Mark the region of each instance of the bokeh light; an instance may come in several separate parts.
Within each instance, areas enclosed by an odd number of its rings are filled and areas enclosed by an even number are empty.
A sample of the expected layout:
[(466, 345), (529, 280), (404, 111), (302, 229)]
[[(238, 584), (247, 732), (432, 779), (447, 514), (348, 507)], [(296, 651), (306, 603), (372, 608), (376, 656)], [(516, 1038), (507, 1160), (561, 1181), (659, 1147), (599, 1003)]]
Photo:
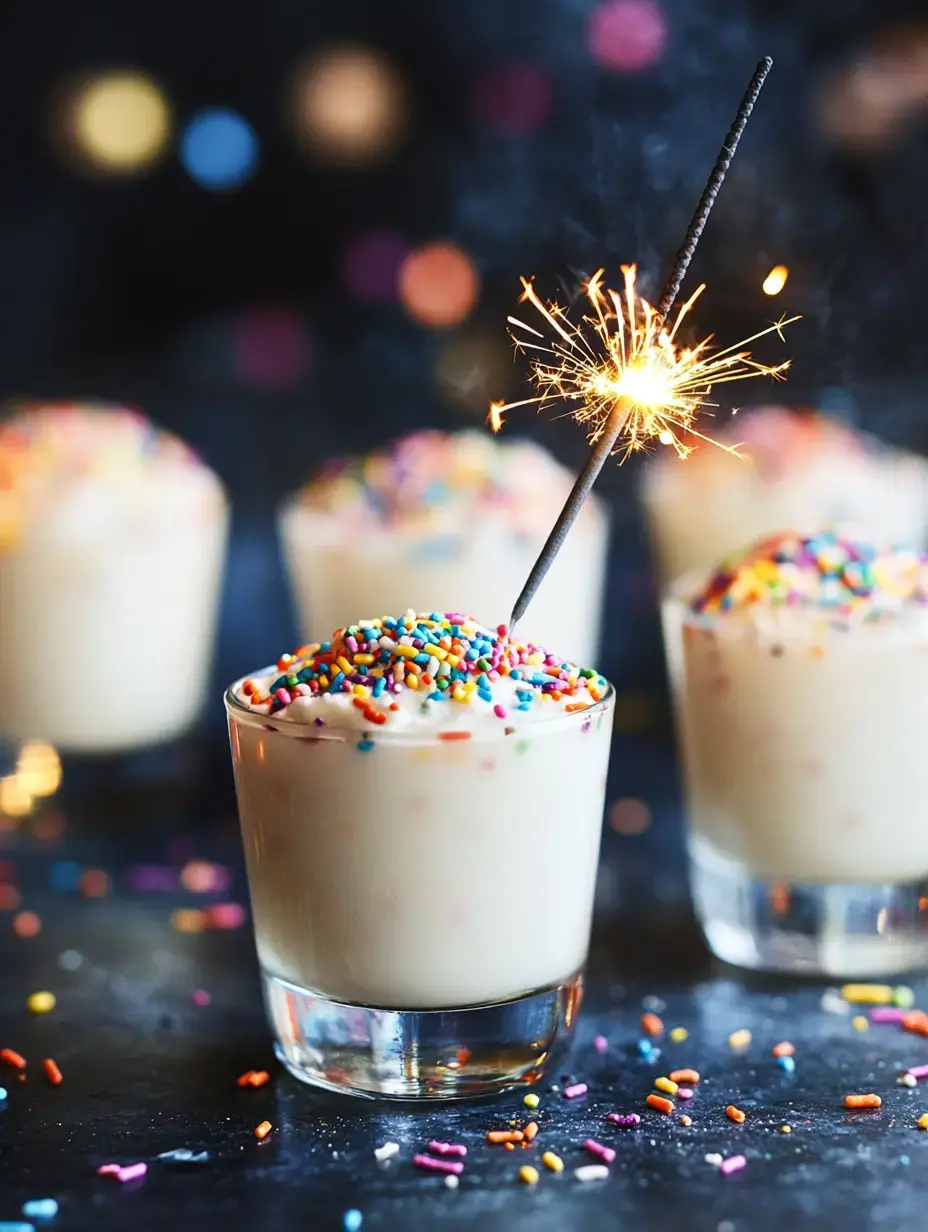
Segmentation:
[(610, 807), (608, 816), (611, 829), (615, 832), (627, 836), (632, 836), (641, 834), (650, 826), (652, 819), (651, 809), (645, 801), (632, 798), (625, 798), (615, 801)]
[(497, 135), (510, 137), (531, 134), (542, 127), (550, 113), (552, 92), (549, 80), (540, 69), (530, 63), (510, 62), (493, 66), (478, 82), (474, 94), (474, 110), (479, 121)]
[(233, 351), (236, 369), (242, 381), (259, 388), (283, 390), (297, 386), (308, 370), (312, 353), (311, 339), (302, 322), (293, 314), (281, 309), (262, 309), (241, 317), (233, 328)]
[(190, 177), (201, 187), (214, 191), (228, 191), (239, 187), (255, 173), (259, 157), (259, 144), (256, 134), (247, 120), (233, 110), (225, 108), (210, 108), (201, 112), (190, 121), (182, 134), (179, 153), (181, 162)]
[(777, 265), (772, 269), (763, 282), (762, 287), (763, 292), (769, 296), (774, 296), (780, 293), (786, 285), (789, 275), (789, 269), (784, 265)]
[(497, 331), (490, 333), (469, 329), (451, 336), (443, 345), (435, 370), (436, 383), (443, 396), (454, 405), (477, 414), (482, 422), (485, 418), (488, 403), (511, 382), (513, 370), (511, 354), (504, 335)]
[(407, 130), (409, 118), (407, 93), (402, 77), (390, 59), (382, 52), (361, 47), (328, 48), (304, 61), (295, 73), (292, 103), (296, 130), (299, 137), (320, 159), (343, 164), (366, 164), (384, 159), (395, 149)]
[(408, 253), (408, 244), (399, 236), (392, 232), (384, 230), (369, 230), (356, 235), (345, 247), (341, 262), (341, 276), (346, 289), (359, 300), (374, 303), (388, 303), (395, 300), (400, 269)]
[(653, 66), (663, 53), (668, 39), (669, 25), (666, 15), (656, 0), (602, 0), (590, 14), (587, 30), (589, 50), (595, 61), (606, 69), (617, 72), (640, 72)]
[(156, 83), (144, 74), (133, 71), (121, 71), (87, 79), (68, 92), (63, 120), (63, 137), (78, 163), (97, 172), (126, 175), (141, 172), (150, 167), (164, 154), (171, 137), (172, 127), (171, 112), (166, 97)]
[(435, 241), (411, 253), (401, 265), (399, 280), (399, 298), (407, 313), (420, 324), (432, 329), (446, 329), (457, 325), (469, 315), (478, 299), (480, 287), (479, 275), (471, 259), (451, 242)]
[(62, 774), (60, 757), (52, 745), (36, 740), (26, 742), (22, 747), (17, 758), (16, 776), (22, 788), (32, 796), (40, 798), (53, 795), (60, 787)]

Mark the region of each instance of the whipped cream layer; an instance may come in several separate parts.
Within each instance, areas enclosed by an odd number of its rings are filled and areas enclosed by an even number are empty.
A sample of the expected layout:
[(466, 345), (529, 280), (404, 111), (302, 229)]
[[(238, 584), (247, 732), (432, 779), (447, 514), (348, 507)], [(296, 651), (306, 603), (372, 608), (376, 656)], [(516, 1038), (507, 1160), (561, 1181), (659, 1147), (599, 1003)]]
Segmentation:
[[(532, 535), (547, 529), (570, 490), (573, 476), (543, 448), (529, 440), (498, 441), (484, 432), (473, 430), (449, 434), (438, 431), (415, 432), (370, 455), (330, 463), (302, 489), (296, 498), (301, 508), (368, 530), (381, 527), (426, 536), (459, 533), (489, 518), (496, 528), (504, 524), (512, 533)], [(588, 502), (580, 517), (590, 521), (599, 514), (594, 502)]]
[(402, 616), (366, 620), (337, 631), (329, 642), (305, 646), (279, 660), (276, 668), (239, 682), (232, 690), (237, 700), (251, 711), (303, 724), (362, 732), (433, 733), (453, 739), (507, 735), (538, 722), (591, 707), (607, 696), (608, 684), (596, 671), (563, 661), (536, 644), (513, 641), (504, 625), (492, 630), (459, 613), (417, 615), (410, 610)]

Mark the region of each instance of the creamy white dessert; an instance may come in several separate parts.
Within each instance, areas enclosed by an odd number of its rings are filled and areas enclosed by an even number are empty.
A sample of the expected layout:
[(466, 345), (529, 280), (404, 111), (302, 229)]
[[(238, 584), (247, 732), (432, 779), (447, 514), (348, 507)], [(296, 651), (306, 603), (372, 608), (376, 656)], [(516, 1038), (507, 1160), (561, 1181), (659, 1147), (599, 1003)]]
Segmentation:
[[(205, 698), (227, 534), (227, 504), (219, 481), (180, 440), (156, 428), (137, 412), (126, 409), (55, 404), (21, 411), (0, 425), (0, 726), (6, 735), (18, 738), (41, 737), (68, 751), (111, 752), (155, 743), (180, 735), (195, 720)], [(142, 699), (130, 682), (138, 669), (153, 683)], [(52, 670), (55, 678), (43, 685), (43, 673)]]
[(741, 457), (704, 443), (682, 462), (675, 455), (654, 459), (645, 470), (642, 491), (660, 578), (667, 583), (693, 570), (714, 568), (718, 561), (756, 539), (788, 528), (811, 532), (826, 526), (839, 526), (880, 545), (902, 543), (924, 547), (928, 530), (928, 464), (920, 457), (888, 447), (822, 415), (773, 407), (736, 416), (722, 431), (709, 430), (724, 446), (738, 446)]
[(909, 883), (928, 874), (928, 832), (921, 818), (928, 780), (928, 558), (907, 549), (881, 549), (826, 532), (813, 536), (781, 535), (763, 543), (721, 569), (707, 584), (684, 584), (663, 610), (685, 764), (688, 818), (694, 859), (707, 868), (728, 861), (750, 877), (826, 885)]
[(281, 660), (277, 668), (237, 683), (227, 696), (235, 774), (259, 956), (265, 975), (338, 1002), (399, 1009), (465, 1007), (509, 999), (571, 979), (584, 965), (589, 939), (612, 722), (613, 691), (597, 673), (568, 664), (533, 645), (520, 645), (457, 614), (419, 617), (410, 612), (402, 618), (361, 622)]
[[(399, 611), (411, 603), (417, 611), (462, 610), (492, 624), (507, 616), (571, 488), (572, 476), (541, 447), (528, 441), (499, 441), (479, 430), (449, 434), (428, 430), (404, 438), (383, 451), (330, 466), (282, 505), (278, 521), (302, 635), (318, 639), (366, 612)], [(539, 641), (577, 662), (593, 662), (597, 657), (609, 527), (603, 506), (589, 500), (532, 603), (532, 631)]]

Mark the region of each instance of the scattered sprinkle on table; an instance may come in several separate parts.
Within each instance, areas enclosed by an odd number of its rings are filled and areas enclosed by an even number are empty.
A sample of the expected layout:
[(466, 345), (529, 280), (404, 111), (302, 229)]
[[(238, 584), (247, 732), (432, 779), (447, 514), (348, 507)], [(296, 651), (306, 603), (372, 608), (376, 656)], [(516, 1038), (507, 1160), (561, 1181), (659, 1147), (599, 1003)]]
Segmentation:
[(661, 1076), (655, 1079), (653, 1084), (656, 1089), (664, 1092), (670, 1095), (675, 1095), (678, 1091), (678, 1083), (666, 1077)]
[(524, 1141), (529, 1143), (532, 1142), (539, 1132), (539, 1127), (536, 1121), (531, 1121), (524, 1127), (523, 1132)]
[(603, 1054), (608, 1048), (608, 1041), (604, 1035), (596, 1035), (593, 1040), (593, 1046), (596, 1051)]
[(454, 1174), (458, 1175), (464, 1171), (464, 1164), (460, 1161), (436, 1158), (423, 1154), (416, 1154), (412, 1160), (413, 1166), (426, 1170), (448, 1174)]
[(45, 1058), (42, 1064), (45, 1075), (50, 1085), (56, 1086), (61, 1084), (63, 1080), (63, 1076), (61, 1071), (55, 1060), (51, 1058)]
[(263, 1140), (272, 1131), (272, 1126), (269, 1121), (265, 1120), (255, 1127), (254, 1131), (254, 1136), (260, 1140)]
[(613, 1149), (603, 1145), (592, 1139), (587, 1139), (583, 1144), (584, 1149), (590, 1154), (607, 1164), (614, 1161), (616, 1153)]
[(574, 1177), (581, 1182), (588, 1182), (598, 1180), (607, 1179), (609, 1175), (609, 1169), (604, 1165), (598, 1164), (580, 1166), (574, 1170)]
[(239, 1087), (247, 1087), (260, 1088), (270, 1081), (270, 1074), (266, 1071), (259, 1071), (249, 1070), (239, 1076), (236, 1081)]
[(375, 1158), (379, 1162), (385, 1162), (399, 1153), (400, 1149), (399, 1144), (391, 1141), (387, 1141), (379, 1147), (375, 1149), (373, 1153)]
[(743, 1028), (732, 1032), (728, 1039), (729, 1047), (734, 1050), (739, 1050), (746, 1049), (750, 1044), (752, 1040), (752, 1035), (749, 1029)]
[(679, 1119), (681, 1125), (685, 1127), (690, 1127), (693, 1123), (692, 1119), (690, 1116), (683, 1114)]
[(870, 1024), (868, 1018), (862, 1015), (857, 1015), (851, 1020), (851, 1024), (854, 1030), (861, 1032), (868, 1030)]
[(917, 1124), (918, 1128), (922, 1130), (928, 1130), (928, 1113), (923, 1113), (919, 1118)]
[(915, 1005), (915, 993), (909, 986), (899, 986), (893, 989), (893, 998), (895, 1006), (902, 1009), (908, 1009)]
[(788, 1124), (784, 1124), (780, 1126), (780, 1133), (785, 1134), (792, 1134), (792, 1127)]
[(887, 1007), (877, 1007), (869, 1011), (870, 1022), (876, 1024), (891, 1024), (902, 1023), (906, 1014), (906, 1010), (898, 1007)]
[(665, 1115), (669, 1115), (673, 1111), (675, 1106), (671, 1100), (652, 1093), (647, 1096), (646, 1102), (648, 1106), (660, 1112)]
[(656, 1037), (663, 1035), (664, 1031), (664, 1025), (661, 1019), (655, 1014), (651, 1012), (647, 1012), (641, 1016), (641, 1027), (649, 1036)]
[(448, 1156), (465, 1157), (467, 1154), (467, 1147), (462, 1144), (437, 1141), (434, 1140), (429, 1143), (428, 1148), (430, 1153), (440, 1156)]
[(670, 1040), (675, 1043), (680, 1043), (685, 1041), (688, 1037), (688, 1031), (683, 1026), (679, 1026), (672, 1029), (669, 1034)]
[(613, 1124), (620, 1127), (633, 1127), (640, 1124), (641, 1118), (637, 1113), (624, 1114), (612, 1113), (607, 1114), (606, 1119)]
[(539, 1096), (533, 1093), (529, 1093), (524, 1096), (522, 1101), (525, 1106), (533, 1110), (538, 1108), (540, 1101)]
[(452, 1173), (445, 1175), (443, 1183), (445, 1187), (451, 1190), (457, 1189), (459, 1184), (459, 1177)]
[(0, 1232), (36, 1232), (34, 1225), (30, 1223), (18, 1221), (0, 1221)]
[(0, 1086), (0, 1103), (6, 1101), (8, 1097), (8, 1093), (6, 1088)]
[(738, 1124), (742, 1124), (745, 1120), (745, 1113), (734, 1105), (728, 1105), (726, 1108), (726, 1115), (729, 1119)]
[(345, 1232), (359, 1232), (363, 1222), (363, 1216), (361, 1211), (353, 1207), (344, 1213), (342, 1221)]
[(781, 1041), (774, 1046), (772, 1050), (772, 1054), (775, 1058), (788, 1057), (792, 1057), (795, 1052), (795, 1047), (790, 1041)]
[(111, 1175), (122, 1184), (145, 1176), (147, 1172), (147, 1164), (143, 1162), (138, 1162), (134, 1164), (123, 1166), (116, 1164), (108, 1164), (100, 1166), (97, 1170), (98, 1175)]
[(537, 1169), (529, 1165), (524, 1165), (519, 1170), (519, 1179), (524, 1183), (532, 1186), (538, 1184), (539, 1180), (539, 1173)]
[(719, 1167), (723, 1161), (722, 1155), (717, 1153), (707, 1153), (704, 1157), (705, 1162), (709, 1165), (715, 1167)]
[(841, 997), (847, 1002), (865, 1004), (892, 1004), (894, 1000), (894, 989), (888, 985), (874, 984), (845, 984), (840, 990)]
[(727, 1175), (742, 1169), (746, 1166), (747, 1161), (745, 1155), (737, 1155), (722, 1160), (719, 1169), (722, 1174)]
[(928, 1077), (928, 1065), (921, 1065), (917, 1066), (909, 1067), (906, 1073), (916, 1079)]
[(677, 1098), (684, 1100), (692, 1099), (694, 1095), (694, 1091), (690, 1088), (684, 1087), (677, 1092)]
[(917, 1079), (910, 1073), (906, 1073), (896, 1078), (897, 1085), (899, 1085), (911, 1089), (917, 1087)]
[(209, 1152), (205, 1150), (196, 1152), (188, 1148), (177, 1148), (159, 1154), (157, 1158), (168, 1163), (200, 1164), (208, 1162), (210, 1158)]
[(554, 1153), (550, 1151), (546, 1151), (542, 1156), (542, 1162), (546, 1168), (553, 1172), (558, 1173), (563, 1172), (564, 1168), (564, 1164), (562, 1159)]
[(791, 1056), (787, 1055), (777, 1057), (776, 1061), (776, 1065), (787, 1073), (791, 1073), (795, 1072), (795, 1059)]
[(575, 1099), (587, 1094), (588, 1090), (588, 1084), (580, 1082), (570, 1085), (564, 1089), (563, 1093), (564, 1099)]
[(879, 1095), (872, 1093), (866, 1093), (864, 1094), (847, 1094), (844, 1099), (844, 1106), (850, 1109), (875, 1109), (880, 1108), (882, 1104), (882, 1100)]
[(0, 1062), (18, 1070), (23, 1070), (27, 1067), (27, 1062), (19, 1053), (12, 1049), (8, 1048), (3, 1048), (0, 1052)]
[(58, 1213), (58, 1202), (52, 1198), (40, 1198), (27, 1201), (22, 1208), (22, 1214), (28, 1218), (53, 1219)]
[(671, 1081), (677, 1084), (684, 1084), (697, 1085), (700, 1081), (700, 1073), (694, 1069), (688, 1068), (684, 1068), (671, 1071), (670, 1076)]
[(54, 1010), (57, 1002), (54, 994), (48, 991), (38, 991), (29, 996), (26, 1003), (29, 1012), (38, 1015), (48, 1013)]
[(490, 1144), (501, 1144), (521, 1142), (525, 1136), (521, 1130), (499, 1130), (497, 1131), (488, 1131), (487, 1136), (487, 1142)]

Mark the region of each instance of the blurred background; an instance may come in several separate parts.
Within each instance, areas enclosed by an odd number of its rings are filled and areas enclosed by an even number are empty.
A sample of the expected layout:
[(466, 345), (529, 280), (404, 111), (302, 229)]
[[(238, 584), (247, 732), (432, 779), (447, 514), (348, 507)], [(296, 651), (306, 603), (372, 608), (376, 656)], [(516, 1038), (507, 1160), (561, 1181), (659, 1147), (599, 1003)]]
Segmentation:
[[(686, 282), (709, 282), (694, 328), (732, 342), (785, 313), (802, 313), (787, 342), (794, 363), (784, 400), (819, 407), (916, 450), (928, 445), (923, 407), (928, 125), (928, 28), (922, 3), (818, 0), (473, 0), (449, 4), (347, 0), (333, 7), (279, 0), (221, 5), (95, 1), (82, 5), (10, 6), (0, 42), (3, 180), (0, 196), (0, 256), (8, 307), (0, 325), (0, 372), (7, 397), (109, 398), (137, 406), (190, 442), (227, 484), (235, 511), (215, 674), (217, 687), (297, 641), (273, 527), (275, 505), (328, 457), (367, 450), (415, 426), (478, 426), (491, 399), (518, 396), (526, 370), (512, 355), (504, 319), (516, 306), (522, 273), (551, 295), (602, 265), (617, 278), (620, 263), (638, 261), (642, 292), (656, 294), (750, 73), (762, 53), (776, 63)], [(641, 732), (661, 726), (662, 666), (650, 568), (635, 495), (636, 465), (607, 468), (600, 489), (614, 510), (603, 669), (619, 684), (619, 726)], [(569, 421), (539, 420), (529, 408), (511, 415), (508, 433), (532, 432), (572, 469), (585, 457), (583, 432)], [(745, 405), (773, 400), (765, 381), (736, 388)], [(223, 721), (217, 700), (208, 719), (218, 733)]]

